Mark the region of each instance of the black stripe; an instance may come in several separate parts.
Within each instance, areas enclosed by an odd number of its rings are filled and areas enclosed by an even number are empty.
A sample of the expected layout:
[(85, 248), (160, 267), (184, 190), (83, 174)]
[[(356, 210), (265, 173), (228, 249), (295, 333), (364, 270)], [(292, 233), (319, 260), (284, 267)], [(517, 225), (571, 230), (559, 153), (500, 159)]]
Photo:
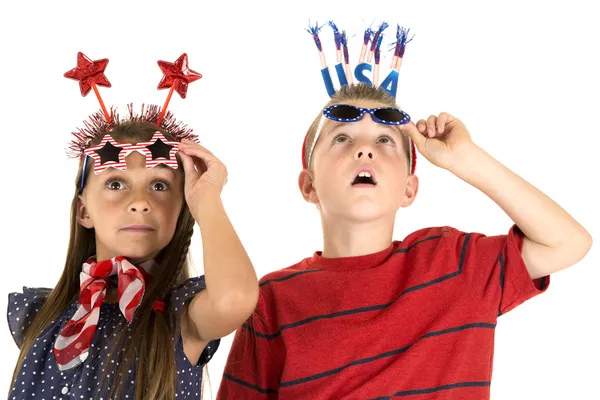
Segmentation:
[(270, 340), (280, 336), (283, 330), (297, 327), (321, 319), (330, 319), (342, 316), (374, 311), (386, 308), (391, 305), (401, 297), (408, 293), (433, 285), (452, 278), (458, 275), (458, 272), (452, 273), (422, 284), (416, 285), (405, 290), (397, 296), (397, 298), (388, 303), (346, 310), (333, 313), (314, 316), (292, 323), (281, 325), (279, 330), (272, 334), (267, 334), (255, 331), (255, 330), (245, 324), (241, 327), (248, 329), (258, 337)]
[(269, 334), (258, 332), (244, 324), (242, 327), (248, 329), (258, 337), (270, 340), (280, 336), (283, 330), (297, 327), (317, 320), (326, 319), (330, 319), (342, 316), (374, 311), (386, 308), (395, 303), (400, 298), (406, 294), (434, 285), (458, 276), (462, 271), (467, 245), (471, 234), (466, 234), (461, 252), (460, 260), (457, 271), (418, 285), (409, 288), (400, 293), (395, 299), (388, 303), (346, 310), (333, 313), (314, 316), (295, 322), (281, 325), (278, 331), (271, 334)]
[[(500, 279), (501, 299), (502, 299), (504, 293), (505, 277), (505, 263), (504, 258), (503, 251), (501, 251), (499, 256), (500, 272)], [(498, 315), (499, 316), (503, 315), (502, 314), (501, 310), (499, 310)]]
[(242, 328), (247, 329), (251, 332), (257, 337), (269, 340), (273, 339), (279, 336), (281, 332), (279, 331), (273, 334), (267, 334), (255, 331), (254, 328), (246, 323), (244, 323), (243, 325), (242, 323)]
[(261, 287), (269, 283), (274, 282), (279, 282), (287, 280), (297, 276), (312, 272), (320, 272), (323, 270), (314, 269), (312, 270), (307, 270), (294, 273), (291, 274), (284, 277), (271, 279), (264, 281), (258, 285)]
[(463, 242), (463, 245), (461, 251), (460, 260), (458, 268), (458, 274), (461, 274), (464, 263), (464, 258), (465, 260), (467, 246), (471, 236), (471, 233), (467, 233)]
[(494, 329), (496, 325), (488, 323), (483, 323), (479, 322), (446, 329), (443, 330), (430, 332), (422, 336), (413, 343), (407, 346), (382, 353), (378, 355), (353, 361), (353, 362), (331, 370), (322, 372), (321, 373), (298, 379), (281, 383), (279, 387), (287, 387), (319, 379), (336, 374), (347, 368), (368, 363), (387, 357), (403, 353), (420, 341), (427, 338), (439, 336), (468, 329), (477, 328)]
[(410, 390), (398, 392), (391, 396), (381, 397), (370, 399), (373, 400), (388, 400), (394, 397), (407, 396), (432, 393), (444, 390), (448, 390), (457, 388), (474, 387), (487, 387), (491, 386), (491, 381), (481, 381), (479, 382), (461, 382), (453, 384), (444, 385), (432, 388)]
[(228, 379), (243, 386), (247, 387), (261, 393), (266, 393), (264, 394), (272, 393), (277, 394), (278, 392), (277, 390), (266, 388), (268, 389), (264, 389), (258, 386), (249, 383), (234, 377), (228, 374), (224, 373), (223, 377)]
[[(261, 287), (272, 282), (279, 282), (284, 281), (303, 274), (311, 272), (322, 272), (322, 270), (316, 269), (308, 270), (293, 273), (281, 278), (276, 278), (267, 280), (260, 283), (259, 286)], [(406, 252), (410, 250), (418, 245), (423, 242), (435, 239), (439, 239), (443, 236), (440, 234), (423, 239), (417, 242), (406, 248), (401, 248), (395, 251), (395, 253), (401, 253)], [(448, 230), (443, 230), (442, 233), (448, 232)]]
[(395, 251), (395, 253), (402, 253), (407, 252), (418, 245), (424, 242), (432, 240), (441, 238), (443, 233), (449, 232), (447, 231), (449, 230), (444, 230), (443, 229), (442, 234), (429, 237), (426, 238), (416, 242), (410, 246), (405, 248), (400, 248)]

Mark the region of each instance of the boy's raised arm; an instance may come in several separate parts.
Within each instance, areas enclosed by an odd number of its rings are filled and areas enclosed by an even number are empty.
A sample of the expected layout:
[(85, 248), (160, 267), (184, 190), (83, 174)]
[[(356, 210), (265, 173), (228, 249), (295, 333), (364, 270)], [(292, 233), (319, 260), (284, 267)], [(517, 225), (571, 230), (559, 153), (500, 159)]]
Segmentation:
[(546, 195), (495, 159), (472, 141), (469, 133), (461, 121), (446, 113), (442, 113), (438, 116), (430, 116), (427, 121), (421, 120), (416, 125), (411, 123), (401, 127), (415, 143), (420, 153), (435, 165), (448, 170), (461, 179), (483, 192), (502, 208), (525, 235), (522, 251), (522, 256), (530, 276), (534, 279), (546, 276), (575, 264), (585, 256), (591, 247), (592, 239), (590, 235), (573, 217)]

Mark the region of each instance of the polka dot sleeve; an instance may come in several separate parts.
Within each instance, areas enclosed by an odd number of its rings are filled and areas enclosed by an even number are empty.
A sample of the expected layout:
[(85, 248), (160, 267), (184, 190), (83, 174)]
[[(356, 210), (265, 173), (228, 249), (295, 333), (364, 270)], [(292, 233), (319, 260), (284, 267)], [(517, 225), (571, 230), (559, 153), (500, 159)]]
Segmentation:
[[(177, 287), (171, 292), (170, 301), (170, 306), (174, 315), (178, 317), (184, 305), (190, 301), (195, 295), (206, 288), (204, 276), (187, 279), (184, 283)], [(208, 363), (216, 351), (220, 343), (220, 339), (210, 341), (204, 350), (195, 366), (197, 367), (201, 367)], [(178, 341), (178, 347), (182, 346), (181, 336)]]
[(51, 290), (46, 288), (32, 288), (24, 287), (22, 293), (10, 293), (8, 299), (7, 315), (8, 323), (11, 333), (16, 344), (20, 348), (27, 330), (39, 310), (46, 300)]

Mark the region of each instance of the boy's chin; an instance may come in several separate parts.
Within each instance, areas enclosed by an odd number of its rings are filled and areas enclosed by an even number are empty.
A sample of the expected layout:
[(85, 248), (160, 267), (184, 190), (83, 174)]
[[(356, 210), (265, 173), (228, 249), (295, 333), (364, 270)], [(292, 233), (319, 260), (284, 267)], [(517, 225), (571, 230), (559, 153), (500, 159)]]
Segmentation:
[(367, 223), (385, 219), (386, 218), (394, 219), (397, 209), (391, 209), (394, 207), (382, 207), (381, 205), (373, 204), (353, 204), (352, 206), (347, 208), (337, 215), (348, 221), (359, 223)]

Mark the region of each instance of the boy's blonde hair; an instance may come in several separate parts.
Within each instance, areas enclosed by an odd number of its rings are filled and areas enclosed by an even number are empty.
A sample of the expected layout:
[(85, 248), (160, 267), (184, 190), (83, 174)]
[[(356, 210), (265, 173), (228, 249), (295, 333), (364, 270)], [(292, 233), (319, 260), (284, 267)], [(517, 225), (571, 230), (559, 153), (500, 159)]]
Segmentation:
[[(386, 106), (400, 108), (393, 97), (388, 94), (385, 90), (371, 86), (363, 82), (349, 86), (343, 86), (321, 110), (312, 123), (305, 137), (302, 153), (302, 162), (304, 168), (312, 168), (311, 155), (311, 150), (315, 148), (317, 143), (313, 144), (322, 116), (322, 110), (332, 105), (346, 103), (361, 100), (376, 102)], [(415, 150), (413, 145), (406, 135), (403, 135), (403, 145), (409, 164), (409, 172), (414, 174), (415, 160)]]

